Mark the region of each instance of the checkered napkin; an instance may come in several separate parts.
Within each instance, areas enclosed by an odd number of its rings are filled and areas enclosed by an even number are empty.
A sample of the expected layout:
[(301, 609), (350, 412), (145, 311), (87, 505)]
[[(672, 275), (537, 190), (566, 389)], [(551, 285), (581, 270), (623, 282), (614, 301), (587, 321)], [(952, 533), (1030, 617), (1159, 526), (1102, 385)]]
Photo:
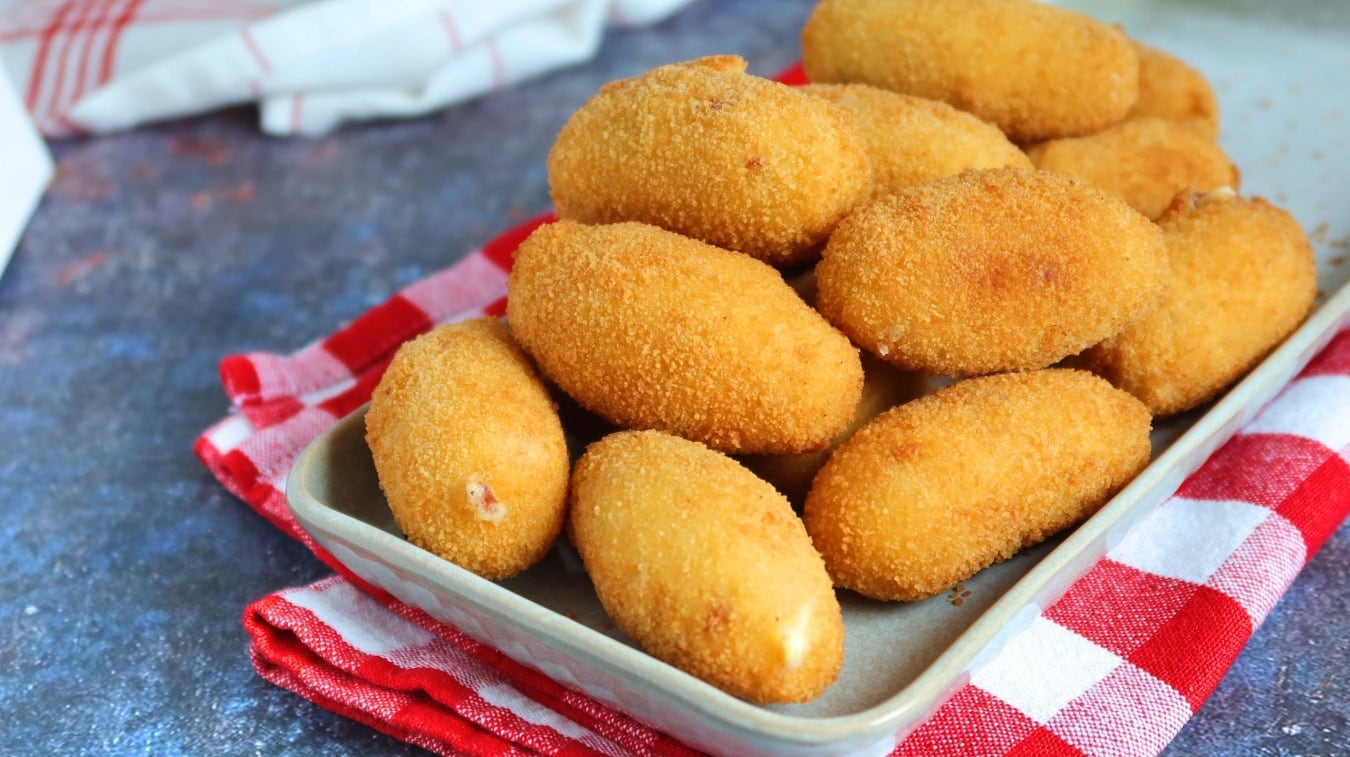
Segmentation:
[(263, 130), (274, 135), (320, 134), (347, 120), (416, 116), (591, 56), (606, 26), (654, 23), (690, 0), (0, 0), (0, 66), (6, 68), (43, 134), (52, 137), (105, 132), (240, 103), (259, 102)]
[[(896, 748), (895, 755), (1076, 755), (1126, 757), (1157, 754), (1205, 700), (1254, 631), (1305, 564), (1350, 510), (1350, 331), (1346, 328), (1280, 395), (1064, 595), (971, 676), (970, 682)], [(295, 524), (281, 494), (291, 463), (309, 440), (366, 400), (399, 343), (443, 321), (504, 313), (506, 276), (514, 249), (546, 216), (509, 231), (453, 266), (413, 285), (323, 340), (290, 355), (253, 353), (225, 358), (220, 375), (236, 411), (200, 436), (195, 452), (220, 481), (286, 532), (305, 542), (343, 575), (274, 594), (253, 603), (244, 617), (260, 675), (323, 706), (435, 752), (482, 754), (683, 754), (691, 751), (679, 741), (539, 674), (349, 575)]]

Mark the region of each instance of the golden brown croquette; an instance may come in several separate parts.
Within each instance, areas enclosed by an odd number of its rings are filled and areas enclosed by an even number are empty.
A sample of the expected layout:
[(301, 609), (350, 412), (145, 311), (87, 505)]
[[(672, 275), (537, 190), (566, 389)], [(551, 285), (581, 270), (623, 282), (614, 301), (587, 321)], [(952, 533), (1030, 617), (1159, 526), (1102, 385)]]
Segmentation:
[(821, 559), (785, 497), (730, 458), (695, 442), (654, 431), (616, 433), (592, 445), (576, 466), (568, 529), (605, 610), (620, 628), (650, 654), (733, 694), (757, 702), (800, 702), (816, 697), (837, 677), (842, 662), (844, 631), (840, 607)]
[(909, 188), (861, 207), (834, 232), (816, 269), (819, 310), (858, 345), (899, 367), (939, 375), (968, 375), (1045, 367), (1111, 336), (1151, 307), (1161, 293), (1166, 266), (1160, 230), (1121, 200), (1073, 178), (1044, 171), (1006, 168), (967, 172)]
[(1216, 192), (1202, 198), (1186, 193), (1160, 220), (1171, 268), (1163, 300), (1151, 313), (1083, 355), (1088, 366), (1143, 401), (1158, 417), (1183, 412), (1211, 399), (1253, 367), (1302, 322), (1312, 308), (1316, 292), (1316, 270), (1312, 248), (1302, 228), (1289, 213), (1260, 198), (1238, 198), (1230, 192)]
[(1150, 414), (1140, 402), (1086, 371), (1048, 369), (964, 380), (883, 414), (851, 436), (830, 458), (817, 476), (805, 506), (804, 522), (835, 583), (879, 600), (917, 600), (931, 596), (1087, 517), (1147, 464), (1150, 454)]
[(872, 166), (872, 197), (888, 194), (907, 186), (959, 173), (969, 169), (1008, 167), (1032, 168), (1031, 161), (1019, 148), (1011, 143), (997, 127), (939, 101), (924, 99), (861, 84), (814, 84), (802, 87), (802, 91), (830, 101), (848, 110), (854, 117), (866, 141)]
[(375, 390), (366, 417), (367, 438), (380, 484), (396, 521), (411, 542), (489, 580), (511, 577), (538, 561), (551, 547), (563, 524), (570, 462), (555, 405), (531, 364), (500, 319), (484, 318), (439, 327), (401, 346)]
[(519, 342), (538, 360), (541, 370), (583, 406), (622, 427), (662, 429), (731, 453), (800, 452), (823, 448), (849, 423), (861, 395), (862, 371), (857, 349), (798, 297), (775, 270), (763, 262), (639, 222), (591, 226), (563, 220), (536, 230), (519, 248), (508, 284), (508, 321)]
[(846, 110), (782, 84), (746, 74), (746, 62), (737, 56), (718, 56), (656, 68), (638, 77), (609, 84), (570, 117), (547, 158), (550, 188), (559, 217), (590, 223), (643, 221), (778, 265), (813, 259), (826, 235), (869, 190), (870, 169), (862, 135)]
[(1049, 141), (1029, 148), (1027, 153), (1038, 168), (1074, 176), (1123, 199), (1132, 207), (1152, 219), (1159, 218), (1179, 191), (1190, 189), (1204, 193), (1222, 187), (1238, 190), (1240, 172), (1220, 147), (1186, 126), (1170, 120), (1142, 117), (1123, 122), (1093, 135)]
[(1139, 97), (1127, 115), (1126, 119), (1157, 117), (1183, 124), (1211, 142), (1217, 140), (1220, 126), (1219, 109), (1215, 92), (1203, 74), (1182, 60), (1166, 52), (1133, 40), (1139, 60)]
[(1138, 56), (1128, 38), (1118, 29), (1073, 11), (1030, 0), (824, 0), (815, 7), (802, 32), (803, 64), (810, 81), (821, 83), (860, 83), (945, 102), (1000, 127), (1012, 141), (1021, 144), (1047, 139), (1091, 133), (1123, 119), (1138, 97)]

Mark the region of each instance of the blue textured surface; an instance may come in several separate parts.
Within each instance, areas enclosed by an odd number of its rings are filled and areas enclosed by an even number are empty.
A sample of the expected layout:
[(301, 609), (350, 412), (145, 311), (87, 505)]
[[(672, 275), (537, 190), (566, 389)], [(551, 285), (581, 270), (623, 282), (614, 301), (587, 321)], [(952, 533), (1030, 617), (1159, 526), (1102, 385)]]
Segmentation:
[[(222, 355), (251, 349), (288, 351), (305, 344), (514, 223), (548, 209), (544, 159), (558, 127), (602, 82), (670, 61), (726, 51), (744, 54), (756, 74), (771, 74), (796, 59), (798, 31), (811, 3), (711, 2), (705, 0), (655, 29), (615, 33), (591, 63), (416, 121), (355, 127), (323, 139), (282, 141), (259, 136), (250, 109), (56, 146), (60, 172), (0, 284), (0, 519), (0, 712), (0, 754), (142, 753), (147, 754), (397, 754), (417, 751), (334, 715), (257, 678), (249, 662), (239, 616), (248, 602), (273, 590), (318, 579), (327, 569), (224, 491), (189, 452), (194, 436), (226, 411), (215, 368)], [(1346, 672), (1350, 667), (1350, 528), (1343, 527), (1305, 570), (1208, 703), (1168, 750), (1170, 754), (1336, 755), (1350, 742)]]

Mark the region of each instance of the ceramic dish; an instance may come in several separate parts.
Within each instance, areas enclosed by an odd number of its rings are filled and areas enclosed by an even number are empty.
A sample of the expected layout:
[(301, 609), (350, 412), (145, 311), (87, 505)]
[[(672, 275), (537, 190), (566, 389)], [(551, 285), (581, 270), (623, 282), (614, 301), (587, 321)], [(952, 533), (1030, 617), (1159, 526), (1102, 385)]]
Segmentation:
[(562, 543), (539, 565), (509, 582), (485, 581), (404, 541), (378, 488), (364, 434), (364, 410), (351, 415), (321, 436), (299, 458), (288, 481), (287, 498), (298, 522), (355, 574), (537, 670), (711, 752), (744, 755), (883, 754), (970, 678), (969, 674), (1097, 561), (1287, 383), (1350, 317), (1345, 242), (1350, 226), (1350, 181), (1335, 170), (1350, 163), (1343, 108), (1349, 102), (1346, 82), (1328, 80), (1326, 70), (1345, 70), (1350, 11), (1336, 4), (1284, 7), (1278, 13), (1255, 6), (1140, 2), (1077, 4), (1103, 20), (1120, 22), (1137, 37), (1180, 55), (1212, 76), (1224, 111), (1224, 147), (1243, 170), (1243, 193), (1264, 196), (1289, 209), (1307, 226), (1317, 249), (1322, 292), (1335, 292), (1292, 337), (1216, 404), (1161, 424), (1154, 436), (1154, 459), (1148, 468), (1086, 523), (1067, 535), (982, 572), (950, 594), (911, 604), (878, 603), (841, 591), (847, 633), (845, 665), (839, 680), (820, 698), (808, 704), (762, 707), (732, 697), (640, 652), (606, 618), (575, 555)]

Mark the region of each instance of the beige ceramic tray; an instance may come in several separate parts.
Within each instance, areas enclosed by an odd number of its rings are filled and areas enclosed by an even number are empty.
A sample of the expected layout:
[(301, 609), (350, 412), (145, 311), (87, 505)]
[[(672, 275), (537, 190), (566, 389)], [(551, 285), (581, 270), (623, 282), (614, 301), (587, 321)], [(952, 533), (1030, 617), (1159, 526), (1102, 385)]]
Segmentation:
[(1350, 226), (1350, 178), (1336, 172), (1350, 165), (1345, 108), (1350, 102), (1350, 84), (1326, 72), (1345, 69), (1350, 42), (1350, 7), (1342, 4), (1282, 6), (1279, 12), (1231, 4), (1139, 2), (1078, 4), (1105, 20), (1122, 22), (1133, 35), (1186, 57), (1213, 78), (1224, 110), (1224, 146), (1243, 170), (1243, 193), (1263, 195), (1291, 210), (1309, 230), (1317, 248), (1322, 292), (1340, 292), (1322, 300), (1311, 319), (1274, 354), (1215, 405), (1163, 424), (1155, 433), (1155, 461), (1087, 523), (1062, 539), (1022, 554), (967, 581), (961, 603), (946, 595), (914, 604), (883, 604), (841, 592), (847, 635), (845, 665), (839, 680), (819, 700), (803, 705), (763, 707), (743, 702), (649, 657), (616, 631), (605, 617), (574, 555), (564, 543), (542, 563), (510, 582), (487, 582), (405, 542), (396, 528), (378, 487), (363, 436), (363, 411), (352, 415), (319, 438), (298, 460), (287, 486), (288, 501), (299, 522), (338, 559), (367, 580), (520, 661), (704, 749), (726, 755), (882, 754), (969, 678), (970, 673), (1098, 559), (1273, 396), (1350, 317), (1349, 265), (1342, 262)]

